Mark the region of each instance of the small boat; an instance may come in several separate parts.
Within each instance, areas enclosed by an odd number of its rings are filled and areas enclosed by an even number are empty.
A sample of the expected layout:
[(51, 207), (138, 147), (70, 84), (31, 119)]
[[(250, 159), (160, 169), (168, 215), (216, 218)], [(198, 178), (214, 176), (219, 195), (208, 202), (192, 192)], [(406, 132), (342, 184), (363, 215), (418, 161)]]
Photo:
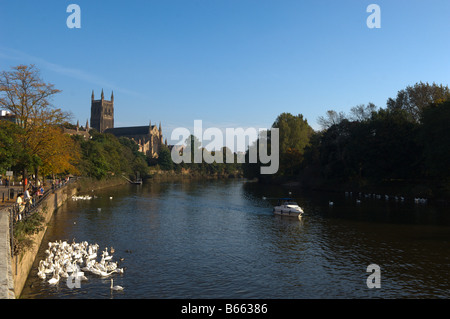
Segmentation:
[(131, 183), (131, 184), (142, 185), (143, 182), (142, 179), (137, 179), (134, 181), (129, 182)]
[(284, 216), (288, 216), (301, 218), (302, 214), (304, 213), (301, 207), (299, 207), (297, 203), (290, 198), (279, 198), (278, 201), (277, 206), (274, 207), (273, 212), (274, 214)]

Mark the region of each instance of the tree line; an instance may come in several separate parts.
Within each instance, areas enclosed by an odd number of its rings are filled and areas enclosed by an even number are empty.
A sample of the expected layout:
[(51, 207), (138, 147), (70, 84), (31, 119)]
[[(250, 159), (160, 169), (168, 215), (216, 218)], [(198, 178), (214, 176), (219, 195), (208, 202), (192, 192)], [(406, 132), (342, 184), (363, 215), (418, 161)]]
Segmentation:
[[(14, 121), (0, 120), (0, 175), (9, 169), (21, 174), (23, 179), (29, 176), (79, 175), (102, 179), (112, 175), (146, 176), (152, 168), (180, 173), (184, 171), (196, 175), (241, 176), (258, 179), (263, 182), (295, 181), (306, 187), (349, 187), (360, 188), (376, 186), (405, 187), (421, 196), (450, 197), (450, 93), (448, 86), (420, 82), (399, 91), (396, 97), (388, 99), (385, 107), (378, 107), (372, 103), (351, 108), (349, 114), (331, 109), (317, 119), (321, 130), (314, 131), (302, 114), (280, 113), (271, 127), (279, 129), (279, 171), (274, 175), (260, 175), (260, 163), (250, 163), (248, 149), (244, 164), (239, 163), (235, 154), (225, 147), (210, 154), (224, 158), (223, 163), (193, 163), (173, 163), (170, 149), (163, 145), (160, 150), (158, 159), (148, 158), (139, 151), (139, 146), (132, 140), (99, 133), (92, 129), (88, 139), (75, 135), (64, 134), (64, 127), (69, 127), (70, 114), (52, 105), (52, 97), (59, 92), (53, 85), (42, 80), (38, 69), (33, 65), (21, 65), (0, 73), (0, 109), (9, 111)], [(186, 147), (191, 149), (192, 157), (201, 146), (194, 135), (186, 140)], [(234, 159), (234, 163), (227, 163), (226, 158), (231, 154)], [(270, 149), (270, 133), (264, 143)], [(259, 147), (258, 141), (249, 147)]]
[[(207, 163), (205, 162), (188, 164), (184, 163), (174, 164), (168, 146), (162, 145), (157, 159), (149, 157), (140, 152), (138, 144), (132, 140), (124, 137), (118, 138), (111, 134), (98, 133), (95, 129), (90, 129), (87, 140), (84, 136), (66, 134), (63, 129), (74, 129), (74, 125), (70, 124), (71, 114), (53, 106), (51, 102), (54, 95), (61, 92), (52, 84), (44, 82), (40, 75), (40, 70), (33, 65), (19, 65), (8, 71), (0, 71), (0, 109), (7, 110), (10, 116), (0, 122), (0, 175), (10, 170), (20, 175), (23, 181), (34, 175), (35, 179), (71, 175), (86, 176), (100, 180), (112, 176), (125, 175), (133, 180), (137, 175), (143, 178), (148, 176), (150, 169), (170, 171), (180, 173), (184, 170), (194, 175), (213, 175), (222, 176), (239, 175), (241, 170), (240, 164)], [(191, 135), (186, 147), (198, 148), (197, 143), (190, 143), (191, 138), (194, 142), (195, 137)], [(224, 148), (218, 153), (223, 152), (224, 158), (231, 150)]]
[(420, 82), (399, 91), (395, 98), (389, 98), (384, 109), (371, 104), (354, 106), (348, 114), (330, 109), (325, 115), (318, 118), (318, 123), (322, 128), (315, 132), (301, 114), (295, 116), (286, 112), (279, 115), (271, 127), (280, 129), (280, 168), (277, 174), (273, 176), (259, 175), (259, 164), (245, 164), (244, 172), (246, 177), (259, 179), (266, 182), (283, 181), (297, 181), (305, 186), (321, 188), (352, 187), (356, 189), (375, 187), (388, 187), (407, 190), (416, 195), (431, 197), (450, 197), (450, 91), (448, 86)]
[[(184, 148), (179, 150), (180, 154), (182, 154), (189, 148), (190, 154), (190, 163), (186, 163), (183, 161), (180, 163), (174, 163), (172, 159), (171, 152), (168, 147), (164, 146), (160, 149), (159, 156), (157, 161), (159, 168), (165, 171), (172, 171), (176, 173), (182, 173), (183, 170), (191, 175), (227, 177), (238, 177), (242, 176), (242, 164), (237, 160), (238, 155), (230, 150), (228, 147), (223, 147), (219, 150), (211, 152), (203, 148), (198, 138), (193, 135), (191, 135), (186, 139)], [(201, 154), (209, 154), (216, 159), (220, 158), (220, 160), (209, 163), (204, 160), (202, 155), (201, 163), (196, 163), (194, 156), (198, 153)], [(231, 163), (227, 162), (227, 158), (232, 158), (233, 162)]]

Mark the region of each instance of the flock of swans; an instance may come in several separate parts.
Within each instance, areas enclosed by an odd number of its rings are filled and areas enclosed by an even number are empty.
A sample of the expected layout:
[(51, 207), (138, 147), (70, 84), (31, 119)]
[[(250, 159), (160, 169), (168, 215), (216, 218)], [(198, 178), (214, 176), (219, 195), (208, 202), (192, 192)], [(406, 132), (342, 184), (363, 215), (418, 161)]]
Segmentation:
[[(85, 195), (83, 196), (72, 196), (72, 200), (74, 201), (83, 200), (91, 200), (96, 198), (98, 197), (94, 195), (94, 196)], [(112, 196), (108, 198), (111, 200), (114, 198)]]
[[(108, 277), (115, 273), (123, 273), (124, 269), (118, 267), (118, 262), (112, 262), (114, 250), (112, 246), (109, 253), (107, 247), (100, 253), (98, 244), (90, 244), (86, 241), (79, 243), (74, 242), (70, 244), (65, 241), (48, 242), (48, 248), (45, 252), (47, 257), (39, 262), (38, 271), (38, 275), (41, 279), (46, 280), (48, 275), (52, 274), (52, 276), (47, 282), (51, 285), (55, 285), (59, 282), (61, 278), (72, 278), (80, 280), (87, 280), (85, 273), (86, 271), (104, 278)], [(111, 278), (111, 290), (123, 290), (122, 286), (113, 286), (113, 281)], [(99, 254), (101, 258), (100, 261), (96, 261)]]
[[(358, 204), (362, 203), (360, 198), (373, 199), (384, 199), (387, 201), (391, 200), (395, 200), (397, 202), (405, 202), (405, 197), (403, 196), (396, 196), (398, 195), (392, 196), (386, 195), (374, 194), (370, 193), (366, 194), (359, 192), (358, 195), (359, 199), (356, 199), (356, 203)], [(414, 203), (419, 204), (426, 204), (428, 203), (428, 199), (424, 198), (420, 198), (416, 197), (415, 199), (414, 197)], [(352, 197), (354, 193), (350, 192), (345, 192), (345, 196), (348, 197)], [(330, 200), (329, 205), (331, 206), (334, 204)]]
[(83, 200), (92, 200), (94, 198), (98, 198), (95, 196), (83, 195), (85, 196), (72, 196), (72, 200), (74, 201)]

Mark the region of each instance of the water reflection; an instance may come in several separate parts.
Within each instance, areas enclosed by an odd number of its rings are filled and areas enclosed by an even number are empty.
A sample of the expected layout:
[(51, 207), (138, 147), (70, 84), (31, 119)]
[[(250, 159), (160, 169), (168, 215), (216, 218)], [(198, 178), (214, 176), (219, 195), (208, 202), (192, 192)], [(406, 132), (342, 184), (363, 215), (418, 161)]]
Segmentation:
[[(421, 206), (391, 202), (364, 201), (360, 204), (342, 194), (332, 193), (304, 192), (240, 181), (181, 182), (149, 183), (142, 186), (131, 185), (95, 192), (96, 199), (84, 202), (68, 202), (54, 215), (41, 246), (46, 247), (48, 241), (73, 239), (97, 243), (102, 247), (114, 246), (117, 258), (124, 258), (125, 273), (113, 279), (116, 284), (126, 287), (123, 293), (110, 293), (109, 281), (93, 276), (79, 289), (69, 289), (64, 283), (51, 288), (36, 276), (37, 263), (45, 255), (41, 249), (23, 292), (22, 298), (392, 298), (439, 297), (448, 298), (450, 294), (448, 245), (450, 241), (448, 215), (443, 207)], [(289, 192), (306, 212), (302, 220), (272, 215), (272, 198), (285, 197)], [(382, 289), (368, 289), (366, 285), (366, 267), (373, 263), (380, 265), (382, 273)], [(327, 206), (330, 199), (336, 203), (333, 207)]]

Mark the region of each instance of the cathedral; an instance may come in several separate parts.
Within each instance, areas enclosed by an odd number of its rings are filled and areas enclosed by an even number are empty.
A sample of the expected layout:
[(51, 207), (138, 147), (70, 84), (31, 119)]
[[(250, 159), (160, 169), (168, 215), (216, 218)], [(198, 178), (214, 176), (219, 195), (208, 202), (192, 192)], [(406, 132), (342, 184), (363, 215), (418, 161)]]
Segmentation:
[(150, 122), (148, 126), (139, 126), (114, 128), (114, 95), (112, 92), (110, 101), (105, 100), (103, 91), (102, 89), (101, 99), (95, 101), (94, 92), (92, 92), (91, 101), (91, 112), (90, 127), (101, 133), (109, 133), (114, 135), (117, 137), (126, 137), (135, 141), (139, 146), (139, 151), (152, 158), (157, 158), (161, 147), (163, 144), (163, 137), (160, 123), (158, 128)]

